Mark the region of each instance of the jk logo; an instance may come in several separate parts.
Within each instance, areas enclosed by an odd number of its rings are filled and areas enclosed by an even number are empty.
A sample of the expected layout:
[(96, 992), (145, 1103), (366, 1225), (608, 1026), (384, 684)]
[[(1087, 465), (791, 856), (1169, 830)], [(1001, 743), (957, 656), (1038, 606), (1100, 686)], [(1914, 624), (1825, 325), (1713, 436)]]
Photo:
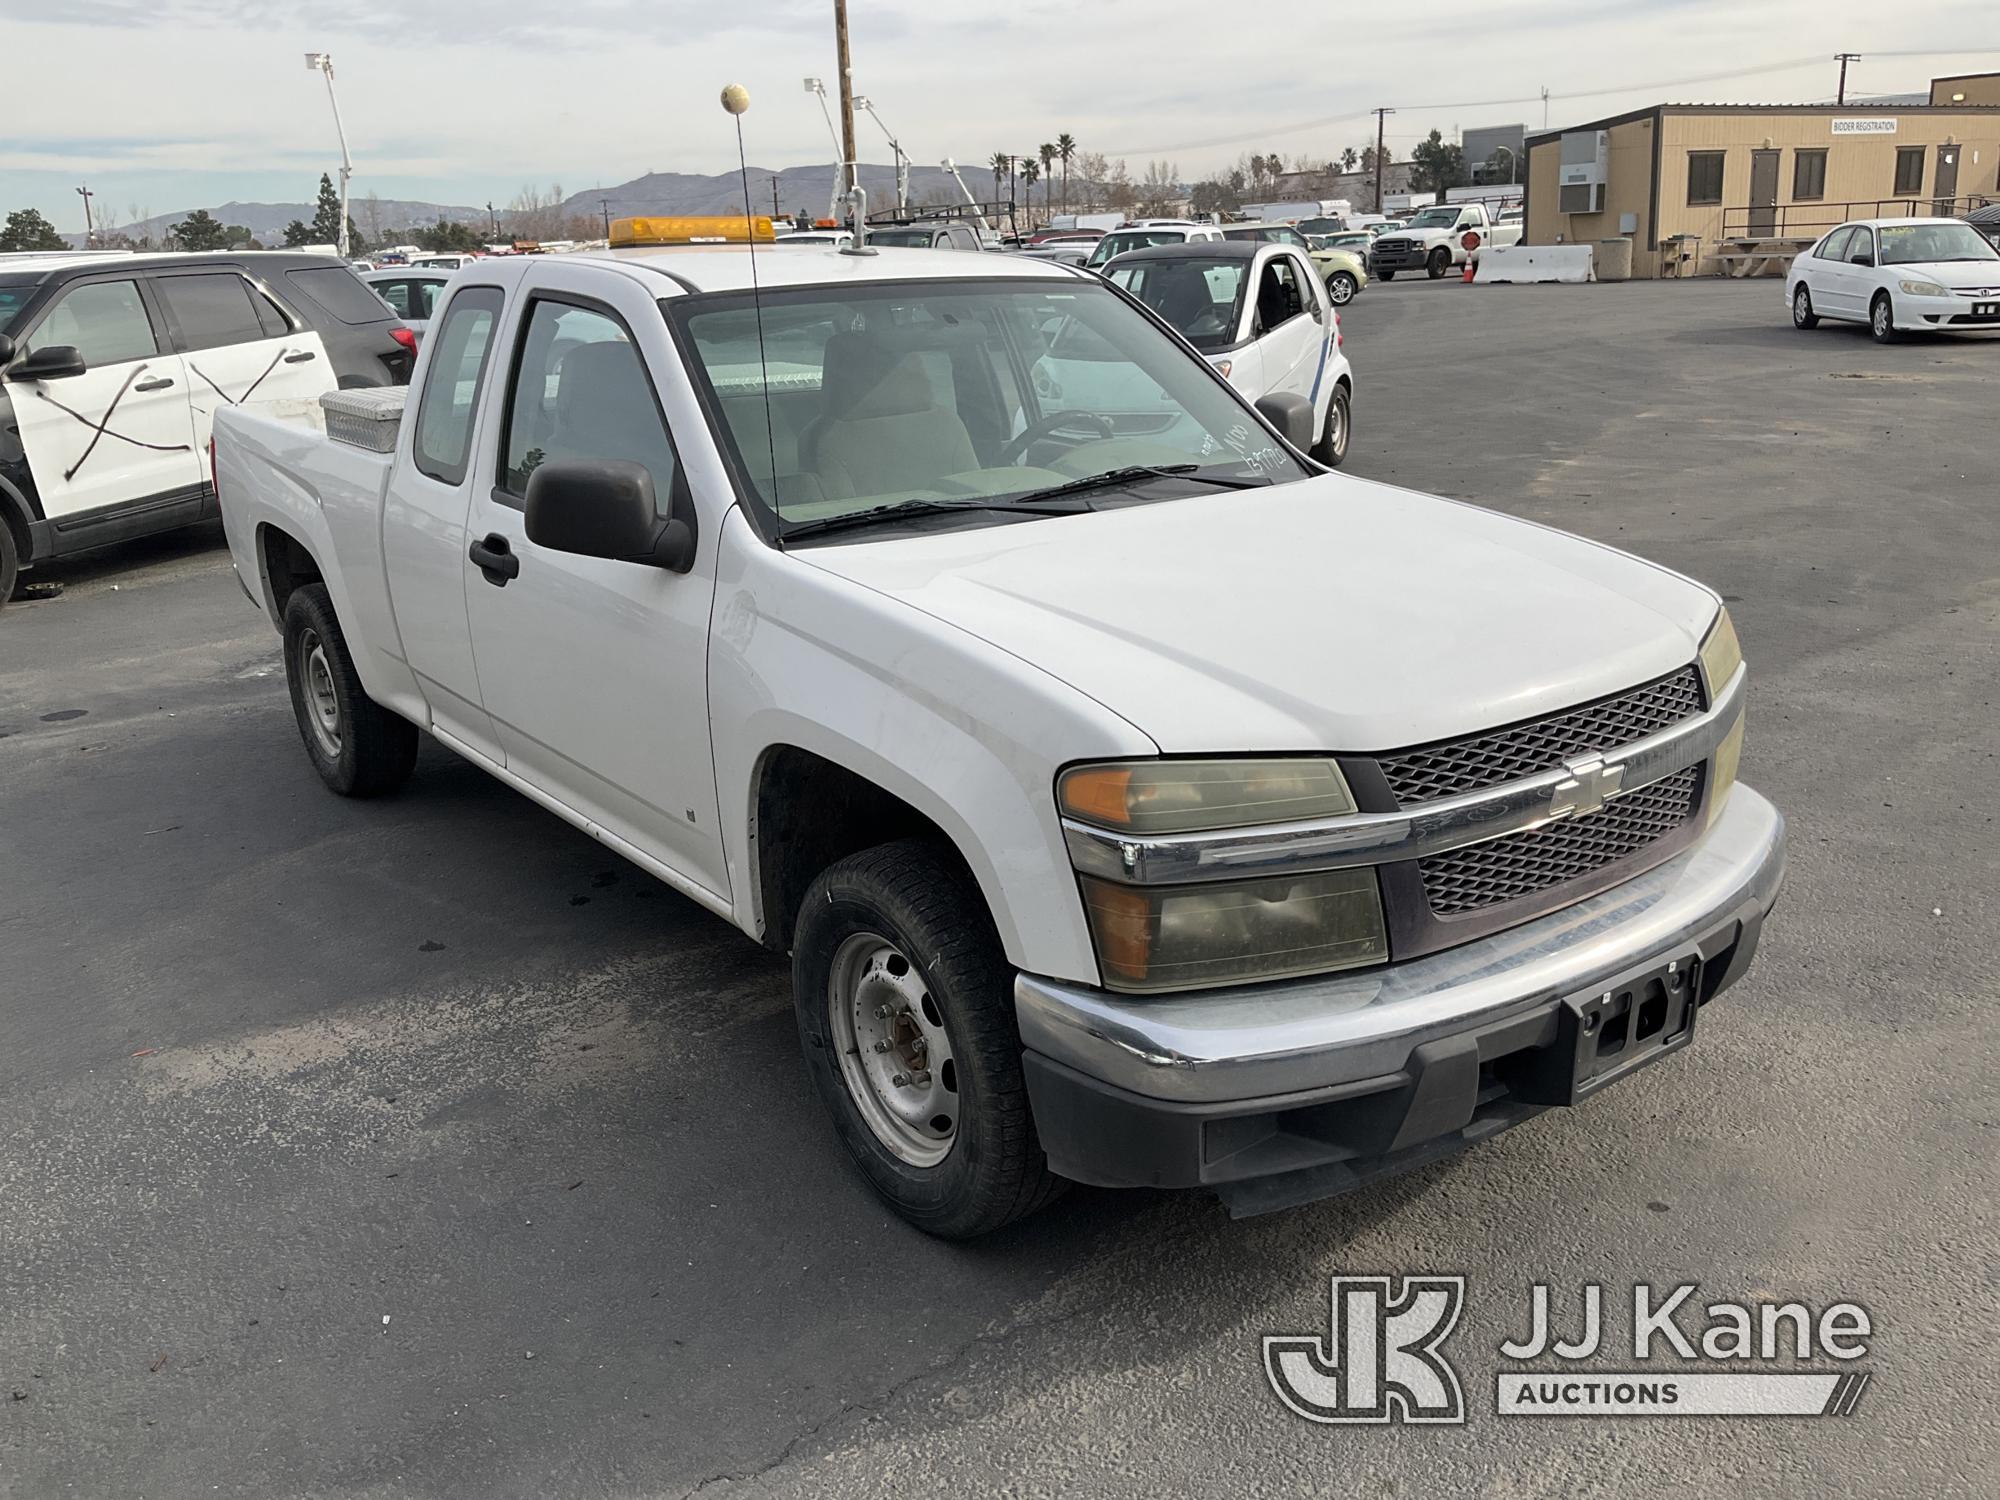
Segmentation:
[(1296, 1414), (1319, 1423), (1464, 1423), (1463, 1394), (1455, 1371), (1437, 1350), (1459, 1320), (1464, 1294), (1464, 1277), (1405, 1277), (1393, 1301), (1388, 1277), (1332, 1277), (1330, 1336), (1266, 1336), (1263, 1341), (1265, 1373), (1278, 1398)]

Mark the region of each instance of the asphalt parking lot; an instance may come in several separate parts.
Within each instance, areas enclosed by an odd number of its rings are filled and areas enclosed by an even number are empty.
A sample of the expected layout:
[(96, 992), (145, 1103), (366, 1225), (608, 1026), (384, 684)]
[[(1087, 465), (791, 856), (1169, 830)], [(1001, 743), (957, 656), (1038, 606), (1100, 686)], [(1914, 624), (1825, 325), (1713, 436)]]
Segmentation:
[[(843, 1160), (797, 1059), (785, 966), (551, 816), (432, 746), (406, 792), (373, 805), (327, 795), (298, 745), (269, 624), (243, 600), (214, 533), (127, 548), (54, 573), (66, 588), (0, 614), (0, 1494), (274, 1496), (1189, 1494), (1993, 1493), (2000, 1481), (1995, 1306), (1996, 692), (2000, 687), (2000, 491), (1993, 464), (2000, 349), (1990, 340), (1874, 345), (1860, 328), (1790, 329), (1777, 283), (1493, 288), (1401, 281), (1367, 290), (1345, 316), (1358, 385), (1351, 473), (1456, 496), (1632, 549), (1709, 581), (1729, 598), (1753, 673), (1745, 775), (1791, 818), (1790, 882), (1750, 978), (1704, 1015), (1696, 1046), (1577, 1110), (1548, 1114), (1463, 1157), (1317, 1207), (1235, 1223), (1203, 1196), (1075, 1191), (1046, 1214), (972, 1247), (933, 1243), (880, 1211)], [(1875, 1319), (1867, 1400), (1844, 1419), (1537, 1422), (1493, 1414), (1496, 1343), (1523, 1332), (1530, 1283), (1573, 1297), (1580, 1283), (1700, 1282), (1705, 1296), (1862, 1302)], [(1330, 1274), (1464, 1273), (1469, 1305), (1452, 1342), (1471, 1402), (1465, 1428), (1315, 1428), (1285, 1412), (1261, 1375), (1261, 1335), (1325, 1330)]]

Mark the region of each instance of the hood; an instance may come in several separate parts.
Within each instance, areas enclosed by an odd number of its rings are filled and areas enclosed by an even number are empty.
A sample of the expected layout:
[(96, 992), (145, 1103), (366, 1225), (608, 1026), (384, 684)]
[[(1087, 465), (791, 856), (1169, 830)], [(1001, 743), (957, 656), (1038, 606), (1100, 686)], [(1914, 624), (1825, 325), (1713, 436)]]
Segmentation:
[(1333, 474), (1264, 490), (1225, 492), (1095, 513), (812, 548), (792, 556), (901, 601), (1029, 661), (1110, 708), (1171, 753), (1387, 750), (1531, 718), (1639, 684), (1692, 661), (1718, 606), (1714, 594), (1677, 574), (1606, 547), (1475, 507)]
[(1884, 268), (1903, 279), (1932, 281), (1954, 289), (1963, 288), (1994, 289), (2000, 292), (2000, 260), (1899, 263)]

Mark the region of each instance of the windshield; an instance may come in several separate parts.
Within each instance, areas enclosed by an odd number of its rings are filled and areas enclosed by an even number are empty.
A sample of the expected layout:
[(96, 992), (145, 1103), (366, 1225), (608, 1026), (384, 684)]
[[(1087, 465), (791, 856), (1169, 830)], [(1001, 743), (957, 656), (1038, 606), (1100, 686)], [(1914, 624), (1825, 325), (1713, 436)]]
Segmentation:
[[(914, 499), (995, 506), (1087, 476), (1134, 466), (1188, 466), (1200, 478), (1289, 483), (1306, 473), (1201, 362), (1107, 286), (1056, 278), (884, 284), (801, 288), (763, 294), (761, 353), (757, 308), (748, 294), (704, 294), (666, 302), (706, 391), (748, 500), (785, 530)], [(1201, 485), (1178, 479), (1147, 487), (1147, 499), (1201, 492)], [(968, 509), (960, 519), (971, 525), (1005, 520), (995, 509)]]
[(1108, 275), (1176, 329), (1200, 351), (1213, 352), (1234, 343), (1250, 261), (1244, 260), (1175, 259), (1167, 260), (1144, 259), (1111, 270)]
[(1169, 228), (1120, 231), (1107, 234), (1099, 240), (1086, 264), (1093, 266), (1102, 265), (1111, 258), (1128, 251), (1162, 245), (1184, 243), (1187, 237), (1184, 230)]
[(1987, 240), (1969, 225), (1961, 223), (1920, 223), (1916, 224), (1879, 226), (1876, 231), (1880, 247), (1879, 265), (1896, 265), (1969, 260), (1986, 261), (2000, 259), (2000, 255)]
[(39, 280), (27, 279), (0, 280), (0, 332), (8, 331), (16, 316), (34, 293)]
[(1458, 222), (1459, 208), (1447, 206), (1428, 209), (1418, 213), (1403, 226), (1410, 229), (1451, 228)]

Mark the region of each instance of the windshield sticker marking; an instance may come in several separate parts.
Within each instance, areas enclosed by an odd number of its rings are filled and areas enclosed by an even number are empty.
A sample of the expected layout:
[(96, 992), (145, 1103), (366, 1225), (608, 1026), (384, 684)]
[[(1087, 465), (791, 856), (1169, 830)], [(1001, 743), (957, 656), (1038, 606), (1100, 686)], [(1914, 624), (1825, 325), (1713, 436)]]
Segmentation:
[(118, 406), (134, 383), (149, 367), (142, 362), (130, 372), (100, 419), (94, 420), (56, 400), (38, 385), (36, 393), (44, 400), (91, 430), (91, 438), (76, 462), (63, 475), (65, 482), (71, 481), (89, 459), (103, 437), (108, 436), (136, 447), (162, 452), (192, 451), (189, 443), (166, 445), (148, 443), (111, 430), (109, 424)]

